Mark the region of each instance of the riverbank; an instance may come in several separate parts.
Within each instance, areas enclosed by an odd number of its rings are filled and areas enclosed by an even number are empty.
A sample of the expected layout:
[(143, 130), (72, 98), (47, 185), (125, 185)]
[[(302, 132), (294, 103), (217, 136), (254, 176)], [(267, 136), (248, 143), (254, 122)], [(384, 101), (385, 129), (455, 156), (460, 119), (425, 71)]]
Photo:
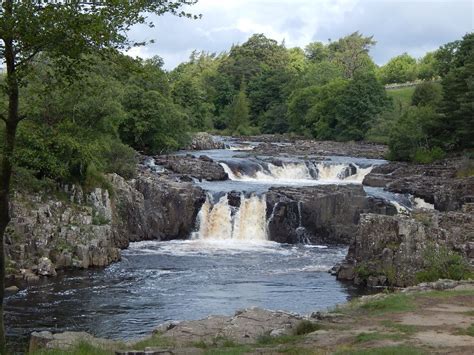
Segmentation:
[(268, 354), (282, 353), (303, 354), (425, 354), (430, 353), (471, 354), (474, 349), (474, 281), (457, 281), (441, 280), (403, 289), (391, 294), (384, 293), (359, 298), (324, 313), (315, 313), (306, 316), (258, 309), (248, 309), (236, 312), (233, 317), (211, 316), (202, 320), (163, 325), (148, 337), (135, 342), (124, 343), (98, 339), (84, 333), (66, 333), (55, 335), (46, 332), (33, 334), (30, 345), (30, 355), (48, 355), (64, 353), (79, 354)]

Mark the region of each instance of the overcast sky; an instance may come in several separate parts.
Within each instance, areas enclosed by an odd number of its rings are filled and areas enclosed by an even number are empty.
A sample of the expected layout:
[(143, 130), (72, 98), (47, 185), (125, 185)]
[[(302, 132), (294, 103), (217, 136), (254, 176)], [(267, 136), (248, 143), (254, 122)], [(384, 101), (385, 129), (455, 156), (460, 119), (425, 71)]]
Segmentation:
[(233, 43), (244, 43), (253, 33), (262, 33), (269, 37), (280, 41), (285, 40), (287, 47), (304, 46), (310, 42), (334, 40), (358, 30), (365, 35), (373, 35), (377, 43), (371, 53), (377, 64), (383, 64), (396, 55), (407, 52), (415, 57), (419, 57), (443, 44), (460, 38), (465, 34), (474, 30), (474, 0), (199, 0), (198, 4), (189, 8), (191, 12), (202, 15), (202, 19), (194, 20), (167, 15), (153, 19), (156, 25), (153, 29), (141, 26), (133, 28), (129, 35), (133, 39), (138, 41), (154, 39), (156, 42), (145, 47), (131, 49), (129, 54), (146, 58), (155, 55), (161, 56), (165, 61), (165, 68), (171, 69), (181, 62), (186, 61), (193, 49), (215, 52), (227, 51)]

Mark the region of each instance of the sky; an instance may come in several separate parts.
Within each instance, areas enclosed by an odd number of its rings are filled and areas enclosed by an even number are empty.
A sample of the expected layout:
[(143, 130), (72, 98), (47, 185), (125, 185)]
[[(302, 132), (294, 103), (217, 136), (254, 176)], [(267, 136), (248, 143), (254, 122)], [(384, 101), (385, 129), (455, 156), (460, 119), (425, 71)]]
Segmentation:
[(244, 43), (253, 33), (261, 33), (280, 42), (284, 41), (288, 48), (297, 46), (304, 48), (309, 42), (318, 41), (326, 43), (330, 40), (335, 40), (358, 30), (366, 36), (373, 36), (377, 43), (370, 53), (377, 64), (383, 65), (391, 58), (405, 52), (418, 58), (446, 43), (459, 39), (474, 28), (474, 0), (199, 0), (198, 4), (188, 8), (189, 12), (202, 15), (202, 19), (194, 20), (168, 15), (150, 17), (156, 27), (135, 26), (129, 33), (129, 37), (134, 41), (155, 40), (155, 43), (129, 50), (129, 55), (147, 58), (158, 55), (164, 59), (166, 69), (171, 69), (189, 58), (190, 53), (195, 50), (221, 53), (228, 50), (232, 44)]

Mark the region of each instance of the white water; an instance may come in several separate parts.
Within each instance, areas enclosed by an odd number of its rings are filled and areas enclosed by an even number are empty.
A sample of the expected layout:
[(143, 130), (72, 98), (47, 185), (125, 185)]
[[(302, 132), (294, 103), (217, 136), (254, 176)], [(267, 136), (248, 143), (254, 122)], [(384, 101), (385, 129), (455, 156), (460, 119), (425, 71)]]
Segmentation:
[(199, 230), (193, 236), (194, 239), (210, 241), (221, 241), (238, 243), (242, 242), (259, 243), (267, 241), (266, 214), (266, 204), (265, 195), (260, 196), (254, 195), (247, 197), (242, 194), (239, 208), (229, 206), (226, 194), (215, 204), (211, 203), (208, 196), (198, 215)]
[(369, 174), (373, 167), (361, 168), (355, 164), (351, 164), (356, 168), (356, 173), (346, 177), (345, 171), (350, 168), (350, 164), (337, 164), (317, 163), (313, 165), (317, 173), (316, 179), (308, 167), (305, 163), (298, 163), (288, 162), (279, 166), (269, 163), (268, 170), (262, 168), (251, 175), (248, 175), (240, 171), (233, 170), (225, 163), (220, 164), (228, 175), (230, 180), (239, 181), (258, 182), (273, 182), (293, 184), (300, 182), (325, 183), (332, 182), (339, 183), (343, 182), (352, 183), (361, 183), (366, 175)]

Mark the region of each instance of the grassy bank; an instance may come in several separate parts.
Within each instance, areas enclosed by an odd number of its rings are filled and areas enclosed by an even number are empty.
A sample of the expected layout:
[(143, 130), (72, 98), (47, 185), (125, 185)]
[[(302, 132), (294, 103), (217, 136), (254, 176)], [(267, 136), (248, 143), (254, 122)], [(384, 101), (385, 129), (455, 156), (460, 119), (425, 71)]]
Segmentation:
[[(157, 335), (129, 346), (119, 346), (115, 349), (100, 349), (84, 343), (78, 345), (68, 353), (76, 355), (95, 354), (104, 355), (113, 354), (117, 348), (135, 350), (156, 349), (172, 349), (174, 353), (231, 354), (266, 353), (305, 354), (425, 354), (436, 352), (441, 353), (454, 352), (459, 353), (468, 352), (474, 349), (474, 284), (459, 289), (443, 291), (434, 291), (411, 293), (399, 293), (358, 299), (336, 308), (318, 321), (303, 321), (293, 330), (293, 334), (275, 337), (264, 334), (252, 344), (240, 344), (230, 339), (219, 337), (210, 342), (190, 343), (184, 346), (176, 347), (173, 340), (163, 335)], [(32, 353), (36, 355), (51, 355), (64, 354), (64, 351), (47, 350)]]

